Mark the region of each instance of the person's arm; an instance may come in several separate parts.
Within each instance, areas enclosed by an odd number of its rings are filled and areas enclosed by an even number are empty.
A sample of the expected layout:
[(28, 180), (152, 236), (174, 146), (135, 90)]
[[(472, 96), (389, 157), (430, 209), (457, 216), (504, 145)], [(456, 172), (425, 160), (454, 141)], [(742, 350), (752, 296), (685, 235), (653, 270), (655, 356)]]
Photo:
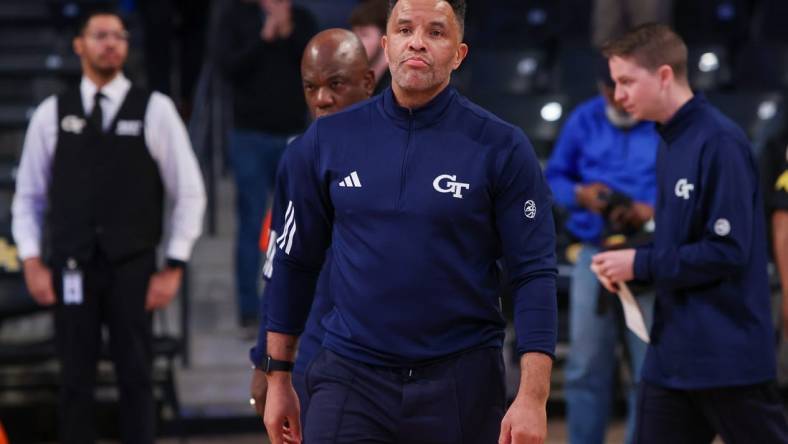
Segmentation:
[(584, 183), (580, 173), (578, 163), (582, 156), (584, 144), (590, 143), (588, 132), (581, 120), (582, 115), (580, 110), (576, 110), (564, 126), (545, 169), (545, 177), (554, 195), (556, 202), (562, 207), (568, 209), (585, 209), (600, 214), (608, 204), (600, 198), (600, 194), (610, 192), (610, 188), (601, 182)]
[(577, 111), (569, 117), (563, 128), (546, 165), (544, 174), (558, 204), (565, 208), (576, 208), (578, 205), (576, 197), (576, 185), (582, 182), (577, 163), (582, 151), (582, 127)]
[[(273, 262), (271, 277), (266, 289), (267, 339), (267, 353), (272, 359), (293, 362), (298, 336), (302, 333), (313, 299), (319, 273), (324, 260), (326, 250), (330, 244), (333, 210), (328, 193), (327, 182), (319, 171), (319, 157), (316, 122), (309, 129), (304, 136), (293, 142), (285, 152), (282, 168), (288, 178), (278, 185), (286, 196), (283, 229), (275, 241), (277, 250)], [(272, 443), (276, 444), (290, 436), (300, 436), (298, 406), (289, 372), (272, 372), (267, 375), (268, 387), (265, 410), (264, 421)]]
[[(638, 248), (634, 257), (633, 272), (637, 280), (657, 282), (661, 286), (676, 288), (692, 287), (710, 283), (739, 272), (746, 266), (750, 256), (753, 222), (756, 211), (763, 211), (755, 206), (756, 177), (753, 164), (748, 155), (749, 148), (726, 136), (719, 136), (708, 142), (702, 157), (700, 184), (696, 184), (694, 192), (700, 193), (694, 198), (703, 211), (704, 223), (701, 238), (691, 243), (660, 248), (650, 246)], [(673, 195), (665, 198), (679, 198)]]
[(502, 423), (502, 436), (506, 435), (517, 440), (520, 435), (543, 440), (546, 433), (545, 405), (549, 388), (551, 361), (554, 356), (557, 339), (557, 316), (555, 232), (552, 210), (552, 197), (532, 147), (523, 134), (518, 129), (513, 136), (513, 147), (496, 158), (497, 182), (495, 188), (495, 218), (503, 251), (504, 262), (510, 274), (514, 300), (514, 321), (517, 339), (517, 349), (520, 354), (523, 371), (521, 389), (507, 414), (508, 422)]
[(264, 264), (262, 268), (262, 278), (266, 285), (259, 306), (259, 313), (260, 325), (256, 345), (250, 349), (249, 355), (253, 366), (252, 380), (250, 386), (251, 396), (255, 403), (255, 408), (259, 416), (263, 419), (268, 384), (265, 373), (261, 369), (263, 361), (267, 355), (267, 308), (268, 294), (271, 287), (267, 285), (273, 275), (273, 262), (277, 252), (277, 238), (284, 228), (287, 203), (287, 196), (285, 192), (289, 178), (283, 166), (283, 160), (277, 169), (276, 184), (272, 206), (270, 210), (271, 222), (268, 230), (264, 229), (260, 236), (267, 236), (267, 245)]
[(150, 98), (145, 118), (145, 139), (154, 160), (157, 164), (167, 198), (173, 204), (169, 221), (169, 240), (165, 248), (165, 254), (169, 265), (153, 275), (151, 279), (146, 300), (146, 309), (151, 310), (165, 307), (176, 296), (183, 274), (183, 267), (189, 259), (194, 244), (202, 232), (202, 222), (206, 204), (206, 199), (201, 172), (186, 129), (172, 101), (166, 96), (154, 92)]
[(15, 192), (12, 205), (12, 232), (18, 251), (19, 256), (23, 261), (23, 267), (26, 286), (32, 297), (41, 305), (52, 305), (56, 301), (51, 272), (41, 259), (42, 228), (47, 204), (47, 198), (54, 152), (57, 141), (57, 99), (53, 96), (45, 100), (36, 110), (27, 129), (20, 164), (17, 172)]
[(772, 232), (774, 256), (780, 278), (782, 294), (781, 311), (782, 331), (784, 335), (788, 336), (788, 210), (782, 209), (777, 209), (772, 216)]

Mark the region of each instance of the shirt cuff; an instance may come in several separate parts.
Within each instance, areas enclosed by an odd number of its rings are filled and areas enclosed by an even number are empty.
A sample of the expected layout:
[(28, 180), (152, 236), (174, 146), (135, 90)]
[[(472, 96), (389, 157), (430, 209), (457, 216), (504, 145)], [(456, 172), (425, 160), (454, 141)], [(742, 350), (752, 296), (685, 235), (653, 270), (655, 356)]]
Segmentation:
[(188, 262), (195, 242), (194, 240), (181, 238), (171, 238), (168, 244), (166, 256), (168, 258), (179, 260), (184, 262)]
[(554, 350), (542, 349), (526, 349), (522, 350), (518, 350), (518, 353), (521, 359), (523, 355), (530, 353), (537, 353), (545, 355), (555, 362), (556, 358)]
[(18, 255), (22, 261), (29, 258), (36, 257), (40, 257), (41, 253), (40, 248), (37, 242), (18, 242), (17, 245), (17, 251)]
[(636, 280), (648, 282), (652, 280), (650, 263), (651, 253), (651, 248), (647, 247), (636, 248), (636, 251), (633, 268), (634, 276)]

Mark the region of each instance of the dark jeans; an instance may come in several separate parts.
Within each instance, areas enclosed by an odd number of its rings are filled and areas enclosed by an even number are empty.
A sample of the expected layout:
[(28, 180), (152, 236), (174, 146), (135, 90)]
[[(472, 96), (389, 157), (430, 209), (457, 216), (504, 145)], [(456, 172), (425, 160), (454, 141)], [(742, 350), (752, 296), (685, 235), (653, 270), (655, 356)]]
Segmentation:
[(59, 409), (60, 442), (64, 444), (87, 444), (95, 441), (94, 395), (97, 367), (101, 343), (101, 327), (105, 324), (109, 332), (109, 349), (117, 377), (120, 399), (120, 430), (123, 443), (145, 444), (154, 442), (155, 410), (152, 387), (152, 315), (144, 308), (149, 279), (156, 268), (155, 253), (150, 251), (118, 264), (111, 264), (100, 255), (89, 263), (80, 264), (83, 276), (83, 302), (78, 305), (63, 303), (63, 263), (55, 261), (52, 268), (54, 285), (58, 300), (55, 309), (56, 352), (61, 366), (61, 396)]
[(242, 322), (255, 320), (258, 316), (259, 304), (259, 293), (258, 286), (261, 281), (261, 253), (259, 247), (259, 238), (265, 213), (268, 207), (269, 195), (273, 190), (277, 166), (288, 141), (285, 137), (275, 136), (260, 132), (241, 130), (233, 130), (230, 139), (230, 153), (233, 171), (236, 183), (237, 227), (236, 252), (235, 257), (237, 298), (240, 318)]
[(497, 442), (506, 405), (503, 361), (500, 349), (486, 348), (468, 352), (434, 364), (413, 368), (396, 368), (372, 366), (342, 357), (328, 350), (321, 351), (307, 370), (306, 381), (310, 398), (305, 431), (305, 442), (311, 444), (331, 443), (342, 444), (352, 443), (453, 444), (487, 444)]
[(711, 442), (718, 434), (726, 444), (751, 443), (766, 444), (788, 443), (788, 429), (784, 410), (774, 383), (699, 390), (677, 390), (664, 388), (645, 382), (641, 382), (638, 400), (638, 418), (636, 443), (640, 444), (659, 443), (682, 444), (699, 444)]

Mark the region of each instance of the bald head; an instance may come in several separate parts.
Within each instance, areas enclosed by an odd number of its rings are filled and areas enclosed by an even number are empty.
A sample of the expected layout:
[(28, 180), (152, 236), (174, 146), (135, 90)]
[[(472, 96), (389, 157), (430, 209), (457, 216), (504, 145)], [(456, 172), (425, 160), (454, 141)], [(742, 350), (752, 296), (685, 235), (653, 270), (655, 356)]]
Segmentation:
[(364, 47), (356, 35), (348, 30), (335, 28), (323, 31), (313, 37), (305, 48), (301, 64), (301, 71), (306, 102), (313, 117), (317, 118), (340, 110), (355, 103), (370, 97), (374, 88), (374, 75), (370, 68)]

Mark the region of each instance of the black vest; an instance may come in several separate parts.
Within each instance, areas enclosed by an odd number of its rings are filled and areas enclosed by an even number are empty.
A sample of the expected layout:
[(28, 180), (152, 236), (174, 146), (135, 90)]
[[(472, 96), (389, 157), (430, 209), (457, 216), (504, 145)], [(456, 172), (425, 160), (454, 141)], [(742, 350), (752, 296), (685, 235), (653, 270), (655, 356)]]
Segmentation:
[(150, 93), (132, 86), (108, 130), (104, 132), (88, 123), (78, 88), (58, 96), (58, 136), (52, 168), (52, 179), (50, 183), (45, 242), (52, 260), (63, 260), (70, 257), (83, 261), (90, 260), (98, 250), (113, 262), (156, 248), (161, 238), (164, 197), (163, 186), (158, 168), (146, 145), (144, 135), (144, 119)]

